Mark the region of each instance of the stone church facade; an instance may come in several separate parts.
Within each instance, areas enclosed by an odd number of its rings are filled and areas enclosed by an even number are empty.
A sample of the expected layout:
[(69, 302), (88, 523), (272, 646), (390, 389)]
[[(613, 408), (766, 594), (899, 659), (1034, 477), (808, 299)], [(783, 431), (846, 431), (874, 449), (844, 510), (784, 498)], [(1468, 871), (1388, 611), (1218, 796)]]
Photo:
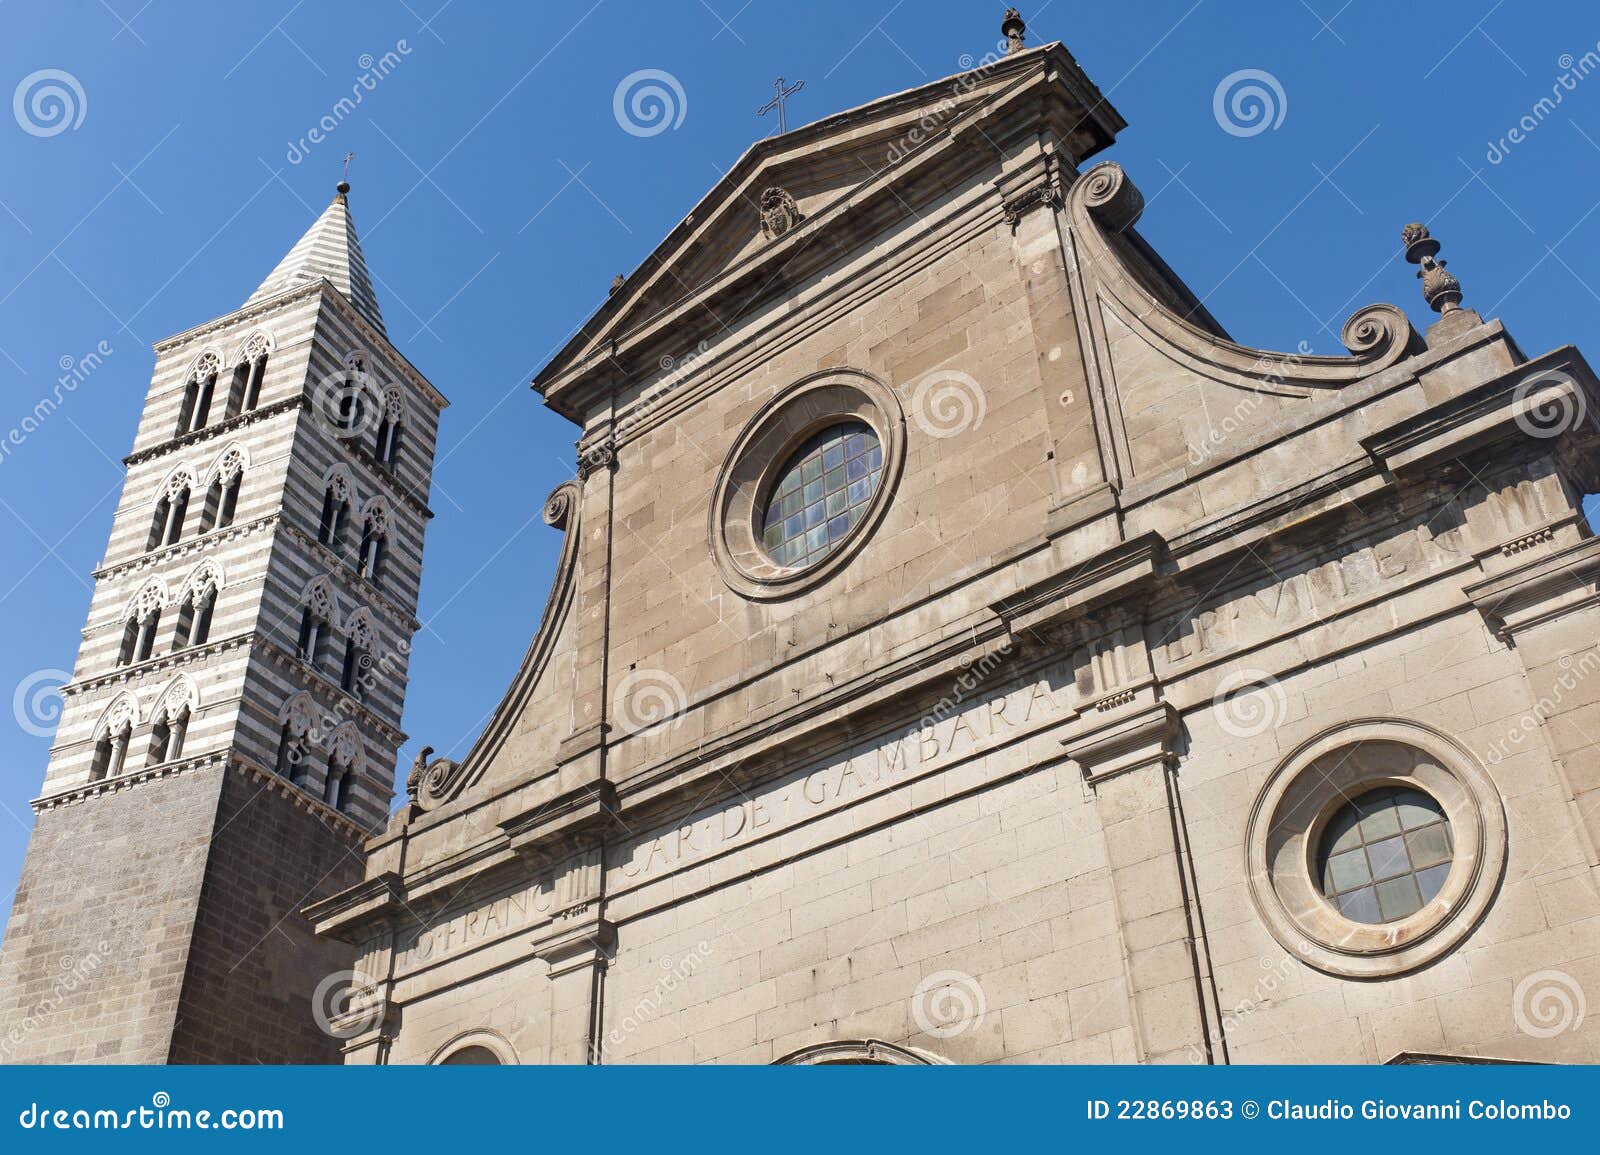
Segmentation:
[(1529, 358), (1500, 323), (1473, 313), (1420, 225), (1403, 237), (1438, 319), (1422, 336), (1393, 305), (1362, 308), (1343, 329), (1348, 355), (1276, 354), (1236, 344), (1135, 229), (1144, 204), (1131, 175), (1092, 160), (1124, 123), (1060, 44), (1024, 49), (1013, 26), (1013, 50), (968, 71), (754, 145), (534, 380), (545, 404), (578, 425), (577, 472), (544, 506), (564, 545), (542, 622), (504, 699), (465, 757), (419, 760), (389, 830), (368, 844), (365, 880), (308, 910), (321, 933), (358, 949), (361, 981), (336, 1024), (348, 1063), (931, 1062), (1345, 1062), (1600, 1059), (1600, 1024), (1582, 1016), (1583, 993), (1600, 991), (1600, 769), (1600, 551), (1579, 506), (1596, 488), (1595, 375), (1571, 347)]
[(420, 576), (428, 487), (442, 397), (389, 342), (341, 184), (338, 195), (241, 309), (158, 343), (152, 380), (70, 681), (0, 959), (0, 1060), (11, 1062), (338, 1062), (338, 1043), (317, 1025), (311, 999), (324, 976), (353, 964), (350, 947), (316, 937), (299, 908), (361, 879), (361, 841), (386, 823)]
[[(1438, 319), (1421, 335), (1393, 305), (1361, 308), (1343, 329), (1347, 355), (1278, 354), (1238, 345), (1136, 231), (1144, 204), (1132, 176), (1096, 158), (1125, 124), (1061, 44), (1028, 49), (1013, 13), (1007, 50), (967, 71), (754, 145), (534, 380), (544, 403), (579, 427), (575, 472), (543, 505), (563, 545), (541, 623), (503, 700), (463, 757), (418, 758), (399, 809), (387, 818), (440, 397), (387, 341), (343, 193), (242, 310), (163, 343), (51, 764), (0, 968), (7, 1059), (397, 1063), (774, 1063), (1600, 1061), (1600, 1028), (1583, 999), (1600, 988), (1600, 550), (1579, 505), (1599, 484), (1594, 416), (1600, 382), (1571, 347), (1529, 358), (1499, 322), (1474, 313), (1421, 225), (1402, 238)], [(61, 959), (98, 964), (63, 991)]]

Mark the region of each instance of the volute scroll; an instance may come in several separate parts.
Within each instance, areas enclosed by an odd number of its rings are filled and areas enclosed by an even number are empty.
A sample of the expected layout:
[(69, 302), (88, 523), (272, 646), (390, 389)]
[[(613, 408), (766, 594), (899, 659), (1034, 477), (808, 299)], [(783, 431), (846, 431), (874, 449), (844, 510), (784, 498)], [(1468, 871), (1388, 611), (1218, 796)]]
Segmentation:
[(1340, 336), (1349, 356), (1275, 352), (1241, 345), (1211, 333), (1173, 310), (1148, 285), (1149, 272), (1136, 270), (1119, 250), (1118, 236), (1130, 230), (1141, 217), (1145, 203), (1142, 194), (1120, 165), (1106, 161), (1083, 174), (1074, 184), (1069, 197), (1069, 212), (1075, 233), (1082, 239), (1087, 268), (1096, 284), (1103, 305), (1143, 339), (1179, 363), (1211, 379), (1230, 386), (1302, 399), (1324, 389), (1342, 387), (1386, 369), (1425, 346), (1404, 313), (1392, 304), (1372, 304), (1357, 311), (1346, 321)]

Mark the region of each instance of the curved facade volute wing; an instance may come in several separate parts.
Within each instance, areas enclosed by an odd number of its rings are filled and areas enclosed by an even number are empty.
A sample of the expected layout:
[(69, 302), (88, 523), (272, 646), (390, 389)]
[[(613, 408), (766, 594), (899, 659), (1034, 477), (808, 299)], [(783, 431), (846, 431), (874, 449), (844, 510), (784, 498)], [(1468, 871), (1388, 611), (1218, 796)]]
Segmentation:
[(1128, 232), (1143, 214), (1144, 198), (1119, 164), (1107, 161), (1086, 172), (1073, 186), (1069, 200), (1072, 222), (1083, 245), (1103, 307), (1109, 305), (1127, 328), (1154, 349), (1203, 377), (1231, 386), (1289, 397), (1307, 398), (1314, 390), (1340, 387), (1385, 369), (1423, 346), (1402, 310), (1386, 303), (1366, 306), (1347, 319), (1340, 336), (1351, 356), (1333, 356), (1265, 351), (1231, 342), (1175, 311), (1135, 272), (1119, 247), (1129, 245)]
[[(468, 755), (459, 762), (444, 758), (426, 761), (431, 748), (423, 750), (407, 784), (414, 806), (422, 812), (433, 810), (457, 797), (486, 776), (513, 734), (543, 733), (551, 736), (552, 753), (556, 735), (566, 732), (555, 723), (566, 719), (530, 717), (540, 704), (547, 670), (559, 648), (572, 601), (581, 516), (581, 487), (576, 480), (557, 486), (545, 503), (542, 516), (546, 524), (564, 531), (563, 547), (540, 624), (511, 685)], [(518, 749), (519, 758), (526, 758), (527, 750)]]

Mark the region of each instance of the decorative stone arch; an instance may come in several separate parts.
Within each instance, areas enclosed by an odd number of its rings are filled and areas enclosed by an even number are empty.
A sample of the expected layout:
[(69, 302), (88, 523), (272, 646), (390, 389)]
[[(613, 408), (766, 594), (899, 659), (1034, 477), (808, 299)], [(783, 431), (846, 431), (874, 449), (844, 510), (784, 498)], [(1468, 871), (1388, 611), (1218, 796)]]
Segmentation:
[(195, 565), (190, 571), (180, 589), (179, 601), (186, 596), (192, 595), (198, 597), (208, 588), (219, 591), (225, 584), (224, 572), (220, 561), (213, 557), (207, 557)]
[(333, 489), (337, 500), (349, 502), (352, 510), (357, 508), (353, 474), (348, 464), (339, 462), (330, 466), (322, 475), (322, 490), (325, 494), (329, 489)]
[(386, 535), (391, 545), (395, 542), (394, 522), (391, 505), (387, 497), (379, 493), (370, 498), (361, 509), (361, 522), (364, 527), (370, 525), (374, 531)]
[(151, 722), (157, 721), (164, 713), (169, 717), (175, 717), (178, 712), (187, 709), (192, 713), (198, 709), (200, 700), (197, 685), (192, 676), (187, 673), (180, 673), (171, 680), (158, 696), (150, 714)]
[(384, 415), (390, 420), (397, 423), (403, 423), (406, 417), (407, 409), (403, 392), (397, 385), (390, 385), (383, 391), (384, 407)]
[(259, 328), (250, 332), (240, 344), (231, 363), (252, 362), (258, 358), (272, 353), (276, 347), (276, 340), (269, 330)]
[(317, 729), (318, 717), (315, 701), (308, 691), (300, 691), (288, 696), (278, 714), (278, 722), (287, 727), (290, 736), (297, 739), (311, 735), (314, 741)]
[(97, 740), (109, 734), (113, 734), (127, 727), (131, 730), (141, 724), (142, 717), (137, 696), (130, 690), (124, 689), (115, 695), (100, 714), (92, 732), (92, 737)]
[(153, 575), (146, 580), (129, 600), (120, 619), (123, 623), (129, 620), (141, 620), (152, 611), (166, 607), (172, 600), (170, 590), (164, 578), (158, 575)]
[(473, 1029), (458, 1034), (436, 1049), (428, 1061), (428, 1065), (519, 1065), (519, 1060), (511, 1043), (502, 1035), (490, 1029)]
[[(1479, 924), (1498, 891), (1507, 856), (1507, 823), (1498, 787), (1471, 752), (1456, 739), (1429, 725), (1402, 718), (1375, 717), (1350, 719), (1312, 736), (1283, 759), (1267, 778), (1251, 809), (1245, 837), (1246, 877), (1252, 902), (1271, 935), (1289, 952), (1316, 969), (1332, 975), (1365, 979), (1389, 977), (1415, 970), (1449, 952)], [(1323, 893), (1317, 870), (1323, 837), (1340, 811), (1366, 792), (1387, 787), (1415, 790), (1431, 798), (1448, 820), (1453, 847), (1449, 873), (1438, 893), (1412, 914), (1392, 921), (1371, 923), (1348, 919)]]
[(185, 383), (193, 379), (203, 379), (214, 374), (220, 374), (224, 361), (223, 353), (218, 347), (210, 346), (199, 352), (191, 363), (183, 379)]
[(364, 769), (365, 755), (365, 748), (359, 728), (354, 721), (345, 721), (333, 729), (329, 736), (327, 744), (328, 751), (333, 760), (345, 767), (359, 773)]
[(363, 606), (353, 611), (346, 617), (344, 631), (357, 647), (373, 657), (377, 655), (377, 630), (372, 612), (369, 607)]
[(151, 500), (151, 506), (158, 505), (163, 499), (174, 500), (184, 489), (188, 489), (192, 495), (197, 491), (196, 472), (192, 466), (185, 462), (179, 462), (172, 467), (154, 491)]
[(249, 470), (249, 452), (246, 446), (238, 442), (232, 442), (222, 449), (204, 474), (204, 482), (208, 487), (214, 480), (221, 480), (225, 485), (236, 475), (241, 474)]
[(804, 1047), (775, 1061), (774, 1065), (947, 1065), (949, 1061), (926, 1052), (878, 1040), (867, 1039), (831, 1041)]
[(300, 600), (299, 604), (310, 608), (314, 614), (333, 628), (339, 628), (341, 620), (339, 610), (337, 595), (331, 580), (327, 575), (322, 575), (309, 582)]

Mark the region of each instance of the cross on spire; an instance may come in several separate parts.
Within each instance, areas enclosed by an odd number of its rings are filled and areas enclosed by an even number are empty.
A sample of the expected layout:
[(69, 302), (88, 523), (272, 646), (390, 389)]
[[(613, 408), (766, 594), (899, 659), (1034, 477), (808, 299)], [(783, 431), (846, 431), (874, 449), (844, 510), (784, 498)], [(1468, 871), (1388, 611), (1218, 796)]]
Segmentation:
[(800, 79), (786, 89), (783, 76), (778, 76), (774, 82), (774, 98), (758, 109), (756, 114), (761, 117), (770, 111), (777, 110), (777, 131), (780, 136), (787, 131), (785, 104), (787, 98), (799, 92), (804, 87), (805, 81)]

